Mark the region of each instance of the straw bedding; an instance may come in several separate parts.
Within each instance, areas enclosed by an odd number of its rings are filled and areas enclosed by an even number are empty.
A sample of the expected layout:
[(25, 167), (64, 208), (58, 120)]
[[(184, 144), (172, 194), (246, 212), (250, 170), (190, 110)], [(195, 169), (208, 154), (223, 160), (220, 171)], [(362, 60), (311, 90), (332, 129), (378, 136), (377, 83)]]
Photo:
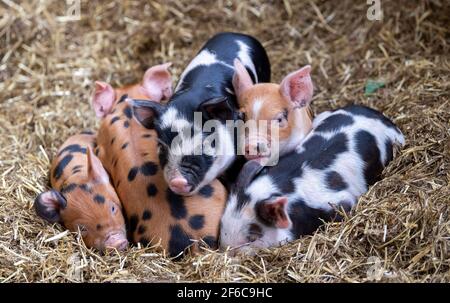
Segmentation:
[[(437, 281), (450, 281), (450, 220), (449, 216), (450, 194), (450, 100), (449, 53), (450, 9), (448, 1), (380, 1), (384, 15), (381, 21), (368, 21), (366, 1), (158, 1), (81, 1), (81, 17), (80, 21), (62, 22), (55, 17), (64, 15), (67, 8), (66, 1), (33, 1), (1, 0), (0, 9), (0, 282), (33, 281), (57, 282), (66, 281), (235, 281), (270, 282)], [(89, 100), (95, 80), (109, 81), (114, 85), (127, 84), (139, 80), (144, 70), (152, 64), (173, 61), (172, 71), (176, 77), (207, 39), (217, 31), (243, 31), (256, 36), (267, 49), (272, 63), (273, 81), (280, 81), (284, 74), (311, 63), (315, 92), (313, 108), (316, 113), (350, 103), (365, 104), (380, 110), (393, 119), (406, 135), (407, 143), (384, 172), (384, 179), (376, 184), (361, 198), (357, 207), (344, 222), (327, 224), (316, 233), (285, 246), (259, 252), (256, 256), (231, 258), (224, 253), (209, 251), (174, 262), (152, 248), (133, 247), (121, 254), (101, 255), (85, 248), (76, 234), (67, 233), (58, 225), (51, 226), (36, 216), (32, 208), (34, 197), (47, 188), (50, 161), (59, 146), (68, 136), (85, 129), (95, 129), (97, 125)], [(363, 93), (368, 79), (385, 82), (385, 86), (369, 96)]]

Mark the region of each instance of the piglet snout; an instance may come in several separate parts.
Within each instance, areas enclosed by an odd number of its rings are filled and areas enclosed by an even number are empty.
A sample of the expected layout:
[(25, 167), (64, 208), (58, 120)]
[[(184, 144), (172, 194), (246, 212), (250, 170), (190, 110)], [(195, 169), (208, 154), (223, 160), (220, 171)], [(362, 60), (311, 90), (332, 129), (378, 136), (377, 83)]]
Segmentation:
[(169, 186), (172, 191), (177, 194), (187, 194), (190, 192), (192, 187), (188, 184), (188, 182), (185, 178), (181, 177), (174, 177), (176, 178), (171, 179), (169, 183)]
[(115, 233), (111, 233), (106, 237), (105, 244), (105, 248), (110, 249), (117, 249), (118, 251), (122, 251), (126, 249), (128, 245), (128, 242), (124, 233), (122, 232), (113, 232)]

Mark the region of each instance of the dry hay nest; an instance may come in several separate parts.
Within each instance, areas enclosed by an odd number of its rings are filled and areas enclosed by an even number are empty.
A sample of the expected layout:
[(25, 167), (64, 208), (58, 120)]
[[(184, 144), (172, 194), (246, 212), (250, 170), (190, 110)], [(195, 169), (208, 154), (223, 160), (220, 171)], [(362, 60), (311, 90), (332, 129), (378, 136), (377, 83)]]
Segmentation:
[[(367, 1), (217, 1), (147, 1), (81, 1), (81, 19), (64, 23), (56, 16), (64, 16), (68, 9), (66, 1), (23, 1), (5, 0), (0, 3), (0, 274), (0, 281), (252, 281), (267, 282), (304, 281), (450, 281), (449, 260), (450, 229), (449, 206), (450, 153), (449, 2), (436, 0), (422, 1), (382, 1), (383, 18), (380, 22), (367, 20)], [(75, 234), (65, 233), (59, 225), (50, 226), (37, 217), (32, 208), (34, 197), (47, 187), (49, 160), (66, 137), (81, 130), (96, 128), (96, 121), (88, 102), (94, 80), (106, 80), (118, 85), (137, 81), (148, 66), (165, 61), (173, 62), (172, 72), (178, 75), (208, 37), (217, 31), (240, 31), (254, 35), (267, 47), (273, 69), (273, 79), (277, 81), (286, 73), (306, 64), (312, 64), (316, 90), (313, 106), (316, 113), (350, 103), (365, 104), (380, 110), (393, 119), (405, 133), (407, 144), (385, 171), (383, 180), (374, 185), (360, 200), (352, 215), (341, 223), (330, 223), (313, 235), (279, 248), (262, 251), (253, 257), (229, 258), (226, 254), (210, 251), (174, 263), (153, 248), (134, 247), (122, 254), (99, 255), (96, 251), (86, 249)], [(367, 79), (383, 80), (386, 86), (367, 96), (363, 93)]]

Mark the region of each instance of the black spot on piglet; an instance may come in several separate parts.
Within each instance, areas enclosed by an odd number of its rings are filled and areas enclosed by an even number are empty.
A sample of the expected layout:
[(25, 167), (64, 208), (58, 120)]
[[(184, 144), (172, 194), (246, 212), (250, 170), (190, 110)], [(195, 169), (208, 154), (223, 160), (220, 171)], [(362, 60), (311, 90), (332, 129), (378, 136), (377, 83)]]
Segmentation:
[(136, 230), (138, 225), (139, 219), (137, 215), (133, 215), (129, 217), (128, 224), (129, 222), (128, 230), (132, 236)]
[(152, 214), (150, 210), (146, 210), (143, 212), (142, 219), (143, 220), (150, 220), (152, 216)]
[(121, 96), (118, 102), (118, 104), (124, 102), (127, 98), (128, 96), (129, 95), (125, 94)]
[(332, 165), (336, 159), (338, 155), (342, 153), (347, 151), (347, 136), (343, 133), (338, 133), (330, 139), (325, 141), (317, 148), (309, 150), (314, 156), (309, 158), (308, 161), (310, 166), (315, 169), (325, 169)]
[(155, 197), (158, 192), (158, 190), (156, 186), (154, 185), (156, 184), (150, 183), (147, 187), (147, 193), (149, 197)]
[(216, 237), (212, 236), (207, 236), (203, 238), (202, 239), (209, 247), (213, 249), (217, 249), (218, 245)]
[(96, 203), (103, 204), (105, 201), (105, 197), (103, 195), (97, 194), (94, 196), (94, 200)]
[(88, 193), (92, 193), (92, 191), (91, 187), (90, 187), (86, 184), (80, 184), (79, 187), (80, 189)]
[(155, 175), (158, 169), (158, 167), (154, 162), (148, 161), (143, 164), (140, 169), (141, 173), (146, 176), (151, 176)]
[(353, 124), (354, 120), (350, 115), (340, 114), (334, 114), (327, 118), (321, 123), (316, 127), (315, 131), (318, 132), (335, 132), (339, 130), (343, 127)]
[(343, 110), (344, 110), (351, 113), (355, 115), (363, 116), (367, 118), (379, 120), (380, 121), (386, 126), (397, 130), (397, 128), (393, 122), (381, 113), (371, 108), (365, 106), (357, 105), (350, 105), (343, 108)]
[(120, 121), (120, 117), (115, 116), (115, 117), (112, 118), (110, 124), (111, 125), (118, 121), (119, 119)]
[(132, 117), (132, 111), (130, 107), (128, 105), (123, 111), (123, 112), (128, 119), (131, 119)]
[(72, 168), (72, 173), (74, 173), (74, 174), (78, 172), (82, 169), (83, 166), (81, 165), (77, 165)]
[(214, 191), (213, 187), (209, 184), (203, 187), (199, 190), (199, 194), (205, 198), (209, 198), (213, 195)]
[(62, 149), (58, 154), (58, 156), (62, 155), (65, 152), (74, 153), (78, 152), (84, 154), (86, 154), (86, 148), (81, 147), (79, 144), (71, 144), (73, 145), (69, 145)]
[(371, 185), (378, 181), (382, 172), (384, 167), (381, 162), (380, 156), (380, 152), (377, 145), (376, 139), (373, 135), (366, 131), (362, 130), (355, 133), (356, 150), (365, 163), (364, 174), (366, 180), (366, 184)]
[(332, 190), (339, 191), (343, 190), (347, 188), (347, 184), (346, 183), (343, 179), (341, 175), (335, 171), (331, 171), (327, 173), (325, 178), (326, 178), (327, 187)]
[(139, 167), (134, 167), (132, 168), (131, 168), (128, 174), (128, 177), (127, 177), (130, 182), (134, 180), (138, 172)]
[(66, 185), (61, 189), (61, 193), (64, 194), (66, 194), (72, 191), (76, 188), (77, 188), (77, 184), (73, 183), (71, 183)]
[(144, 234), (146, 230), (146, 226), (144, 225), (139, 225), (138, 230), (139, 231), (137, 231), (139, 235), (140, 235)]
[(197, 230), (198, 230), (204, 227), (205, 220), (203, 215), (195, 215), (191, 217), (190, 217), (189, 221), (189, 225), (192, 229)]
[(299, 199), (290, 205), (289, 216), (293, 224), (291, 230), (291, 231), (297, 239), (302, 236), (311, 234), (315, 231), (322, 225), (324, 221), (329, 222), (333, 217), (335, 212), (334, 211), (330, 213), (322, 210), (309, 207), (303, 200)]
[(73, 158), (73, 156), (72, 154), (68, 154), (58, 163), (53, 172), (53, 176), (55, 179), (59, 179), (63, 173), (64, 170)]
[(175, 257), (176, 256), (182, 252), (192, 244), (192, 242), (190, 239), (189, 235), (182, 229), (180, 225), (175, 225), (170, 227), (169, 253), (171, 257)]
[(184, 200), (183, 196), (176, 194), (168, 188), (167, 187), (166, 196), (167, 200), (169, 203), (171, 214), (175, 219), (181, 219), (186, 217), (187, 215), (187, 211)]
[(385, 149), (386, 155), (385, 160), (385, 164), (389, 163), (393, 158), (393, 144), (391, 140), (390, 139), (386, 139), (385, 144)]

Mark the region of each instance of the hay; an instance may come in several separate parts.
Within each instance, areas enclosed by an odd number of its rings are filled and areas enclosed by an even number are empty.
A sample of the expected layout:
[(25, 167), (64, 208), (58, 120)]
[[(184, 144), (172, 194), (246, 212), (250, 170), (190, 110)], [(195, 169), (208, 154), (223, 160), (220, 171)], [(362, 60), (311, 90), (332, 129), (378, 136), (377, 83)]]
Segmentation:
[[(62, 23), (55, 19), (67, 10), (65, 1), (25, 1), (1, 0), (0, 8), (0, 281), (250, 281), (254, 282), (297, 281), (319, 282), (362, 281), (450, 281), (449, 258), (450, 240), (449, 196), (450, 163), (449, 39), (450, 9), (448, 1), (382, 1), (383, 21), (368, 21), (366, 1), (232, 1), (192, 1), (189, 5), (176, 1), (81, 1), (81, 21)], [(49, 161), (65, 138), (83, 129), (96, 128), (96, 121), (88, 103), (93, 81), (99, 79), (118, 85), (135, 82), (149, 65), (172, 60), (174, 74), (178, 75), (208, 37), (221, 30), (237, 30), (257, 36), (267, 48), (273, 67), (273, 79), (277, 81), (285, 74), (305, 64), (312, 64), (316, 90), (313, 107), (316, 113), (353, 102), (373, 106), (393, 118), (406, 135), (407, 144), (385, 171), (383, 180), (372, 186), (346, 222), (328, 224), (314, 235), (279, 248), (263, 251), (254, 257), (230, 258), (224, 253), (210, 252), (173, 262), (150, 248), (132, 248), (125, 253), (100, 256), (97, 252), (84, 248), (76, 234), (65, 234), (59, 225), (50, 226), (37, 217), (32, 209), (33, 198), (47, 186)], [(386, 86), (370, 96), (363, 95), (367, 79), (385, 80)]]

